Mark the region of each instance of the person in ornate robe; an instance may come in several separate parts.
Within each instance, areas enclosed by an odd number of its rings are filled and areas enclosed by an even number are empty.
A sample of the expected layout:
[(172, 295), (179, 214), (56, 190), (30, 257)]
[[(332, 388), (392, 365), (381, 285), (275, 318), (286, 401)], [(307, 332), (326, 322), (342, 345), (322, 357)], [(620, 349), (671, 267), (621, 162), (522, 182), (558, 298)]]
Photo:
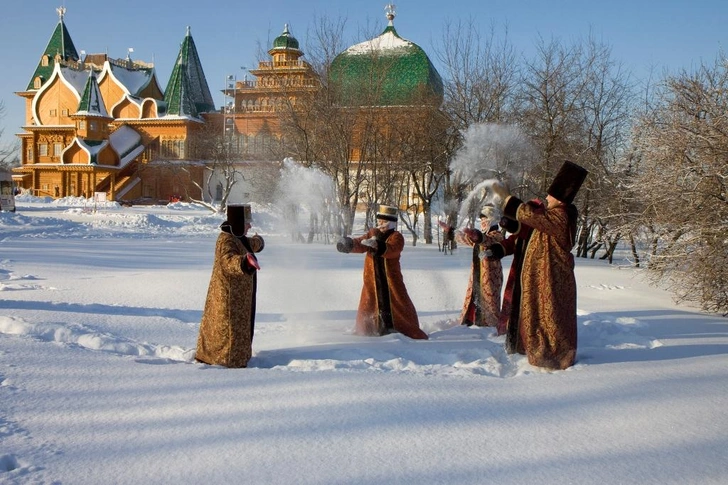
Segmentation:
[(214, 262), (197, 343), (196, 360), (203, 363), (234, 368), (246, 367), (251, 357), (256, 308), (257, 272), (260, 268), (255, 254), (263, 250), (265, 241), (258, 234), (247, 238), (247, 233), (251, 226), (251, 209), (249, 205), (227, 205), (227, 220), (221, 224), (221, 232), (217, 239)]
[[(505, 346), (507, 353), (525, 353), (519, 328), (519, 318), (521, 294), (521, 274), (524, 252), (532, 231), (531, 227), (506, 217), (502, 217), (499, 226), (510, 234), (501, 241), (490, 246), (486, 256), (490, 259), (499, 260), (506, 256), (513, 256), (501, 303), (501, 312), (498, 319), (497, 328), (497, 335), (506, 335)], [(543, 205), (540, 201), (534, 200), (528, 202)]]
[(470, 325), (496, 327), (500, 313), (501, 292), (503, 284), (503, 274), (500, 259), (490, 259), (486, 257), (486, 252), (489, 247), (504, 239), (495, 222), (495, 210), (492, 204), (483, 207), (480, 214), (480, 220), (481, 230), (467, 229), (457, 233), (456, 238), (459, 244), (472, 248), (472, 261), (469, 281), (461, 314), (459, 320), (462, 325), (472, 326)]
[(365, 253), (363, 276), (363, 285), (356, 319), (355, 334), (367, 336), (380, 336), (396, 331), (414, 339), (428, 339), (427, 334), (420, 329), (416, 310), (406, 290), (400, 266), (400, 258), (404, 245), (404, 236), (396, 230), (397, 207), (380, 206), (376, 217), (378, 226), (370, 230), (365, 234), (356, 238), (344, 237), (337, 244), (337, 251), (344, 253)]
[(530, 364), (549, 369), (564, 369), (574, 365), (576, 358), (577, 344), (576, 287), (572, 249), (575, 243), (578, 212), (572, 202), (588, 173), (584, 168), (566, 160), (549, 188), (546, 207), (524, 202), (508, 193), (507, 187), (503, 184), (494, 184), (493, 189), (503, 201), (503, 212), (505, 216), (530, 226), (533, 230), (525, 247), (521, 272), (521, 296), (519, 316), (519, 335)]

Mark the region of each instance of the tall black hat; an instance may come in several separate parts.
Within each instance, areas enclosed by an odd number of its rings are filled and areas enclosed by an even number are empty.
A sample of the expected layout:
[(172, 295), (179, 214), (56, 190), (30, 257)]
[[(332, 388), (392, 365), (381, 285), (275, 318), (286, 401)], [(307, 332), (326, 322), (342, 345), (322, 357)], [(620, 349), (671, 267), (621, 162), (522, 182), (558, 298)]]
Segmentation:
[(398, 209), (392, 206), (380, 205), (376, 217), (378, 219), (382, 219), (395, 222), (399, 219), (397, 219)]
[(251, 206), (248, 204), (227, 204), (227, 221), (234, 233), (239, 235), (244, 233), (245, 223), (252, 223), (252, 217)]
[(560, 201), (567, 204), (571, 204), (588, 174), (588, 171), (582, 167), (570, 161), (566, 160), (557, 174), (547, 192), (551, 196)]

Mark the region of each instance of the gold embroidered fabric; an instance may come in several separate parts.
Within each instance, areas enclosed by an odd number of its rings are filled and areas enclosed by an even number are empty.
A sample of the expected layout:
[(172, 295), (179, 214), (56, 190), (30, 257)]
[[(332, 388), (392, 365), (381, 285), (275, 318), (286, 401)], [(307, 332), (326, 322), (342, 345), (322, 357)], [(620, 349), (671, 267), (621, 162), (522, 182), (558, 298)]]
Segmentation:
[(520, 335), (529, 363), (536, 366), (554, 369), (564, 369), (574, 364), (577, 348), (576, 285), (574, 273), (574, 259), (571, 250), (576, 219), (574, 207), (571, 218), (568, 205), (549, 209), (539, 208), (529, 204), (521, 204), (517, 211), (517, 220), (534, 228), (525, 250), (521, 276), (521, 288)]
[[(219, 236), (216, 244), (215, 257), (197, 343), (196, 360), (210, 364), (236, 368), (246, 367), (252, 353), (252, 329), (254, 325), (257, 276), (257, 271), (247, 275), (242, 269), (242, 263), (248, 251), (238, 238), (223, 231)], [(262, 237), (253, 235), (248, 241), (253, 252), (260, 252), (265, 244)]]

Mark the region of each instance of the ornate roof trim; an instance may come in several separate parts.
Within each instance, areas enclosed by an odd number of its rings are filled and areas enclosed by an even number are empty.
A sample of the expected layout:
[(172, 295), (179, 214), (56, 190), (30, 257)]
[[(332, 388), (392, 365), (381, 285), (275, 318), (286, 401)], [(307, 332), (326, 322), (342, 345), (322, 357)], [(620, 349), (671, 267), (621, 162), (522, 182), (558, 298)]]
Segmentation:
[[(71, 80), (67, 79), (62, 70), (60, 64), (55, 64), (51, 76), (36, 93), (31, 104), (31, 109), (33, 120), (36, 126), (43, 126), (38, 115), (38, 109), (37, 105), (44, 92), (52, 85), (55, 78), (59, 78), (60, 81), (67, 86), (80, 103), (81, 97), (79, 90), (80, 86), (76, 86)], [(77, 71), (69, 71), (73, 73)]]

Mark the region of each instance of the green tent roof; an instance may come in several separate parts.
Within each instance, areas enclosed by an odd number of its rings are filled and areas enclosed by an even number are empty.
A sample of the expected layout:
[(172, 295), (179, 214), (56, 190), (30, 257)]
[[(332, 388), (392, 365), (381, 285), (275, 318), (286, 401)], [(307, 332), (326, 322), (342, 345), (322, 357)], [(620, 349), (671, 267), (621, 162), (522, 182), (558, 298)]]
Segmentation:
[(77, 109), (77, 113), (83, 113), (90, 116), (99, 116), (109, 118), (108, 112), (106, 110), (98, 85), (94, 70), (90, 70), (88, 79), (85, 85), (83, 93)]
[[(27, 86), (27, 90), (34, 90), (34, 80), (40, 75), (44, 82), (48, 80), (53, 72), (56, 55), (60, 55), (62, 61), (79, 61), (79, 56), (73, 42), (63, 20), (63, 16), (61, 13), (60, 19), (49, 41), (38, 65)], [(48, 57), (47, 65), (43, 65), (43, 57)]]
[(215, 107), (194, 41), (188, 28), (187, 33), (181, 45), (179, 53), (164, 95), (164, 100), (168, 106), (167, 115), (196, 116), (200, 113), (214, 111)]

